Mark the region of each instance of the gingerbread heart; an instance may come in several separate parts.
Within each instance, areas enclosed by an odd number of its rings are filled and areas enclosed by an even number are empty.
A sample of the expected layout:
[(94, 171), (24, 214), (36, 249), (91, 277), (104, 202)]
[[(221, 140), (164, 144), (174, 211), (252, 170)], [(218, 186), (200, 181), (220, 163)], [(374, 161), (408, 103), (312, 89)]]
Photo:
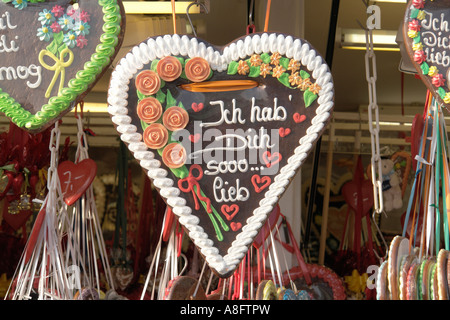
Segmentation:
[(82, 100), (112, 62), (120, 47), (124, 30), (124, 11), (121, 0), (81, 0), (77, 1), (65, 0), (20, 1), (4, 0), (0, 3), (0, 32), (1, 38), (0, 53), (2, 64), (0, 68), (0, 110), (16, 125), (31, 132), (39, 132), (48, 127), (72, 109)]
[[(330, 71), (323, 59), (307, 41), (283, 34), (269, 33), (256, 33), (238, 39), (223, 47), (217, 47), (192, 36), (168, 35), (150, 38), (133, 48), (118, 64), (112, 74), (108, 95), (108, 110), (120, 136), (151, 179), (159, 192), (215, 273), (224, 278), (231, 275), (245, 255), (249, 247), (329, 121), (334, 104), (334, 88)], [(232, 218), (229, 210), (221, 211), (222, 205), (239, 206), (239, 211)], [(281, 127), (290, 129), (289, 134), (281, 138), (279, 132)], [(195, 144), (189, 137), (198, 133), (202, 136)], [(296, 123), (293, 114), (304, 116), (304, 120)]]
[(450, 32), (448, 24), (450, 17), (450, 12), (447, 10), (450, 5), (450, 1), (446, 0), (410, 0), (407, 5), (404, 19), (403, 30), (403, 37), (407, 53), (411, 60), (421, 79), (439, 103), (449, 106), (450, 100), (449, 73), (450, 59), (448, 39)]

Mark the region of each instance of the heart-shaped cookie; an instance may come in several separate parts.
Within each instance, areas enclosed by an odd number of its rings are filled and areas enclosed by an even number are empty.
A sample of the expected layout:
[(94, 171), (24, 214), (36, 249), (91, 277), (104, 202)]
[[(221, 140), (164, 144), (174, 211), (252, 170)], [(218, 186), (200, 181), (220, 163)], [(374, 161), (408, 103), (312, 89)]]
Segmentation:
[(121, 0), (80, 0), (76, 1), (66, 0), (24, 1), (3, 0), (0, 4), (0, 54), (2, 63), (0, 67), (0, 110), (18, 126), (32, 132), (39, 132), (50, 126), (81, 101), (112, 62), (120, 47), (124, 30), (125, 15)]
[(450, 30), (449, 26), (450, 12), (448, 9), (450, 5), (450, 1), (446, 0), (410, 0), (407, 5), (404, 19), (403, 30), (404, 41), (407, 53), (419, 75), (422, 80), (438, 102), (449, 106), (450, 100), (449, 68), (450, 64), (449, 41)]
[[(238, 39), (223, 47), (217, 47), (195, 37), (175, 35), (153, 37), (134, 47), (118, 64), (112, 74), (108, 95), (108, 110), (120, 136), (151, 179), (165, 201), (171, 208), (213, 271), (222, 278), (231, 276), (256, 236), (329, 121), (334, 103), (334, 88), (330, 71), (323, 59), (307, 41), (287, 35), (272, 33), (256, 33)], [(239, 212), (229, 221), (230, 212), (221, 210), (222, 205), (239, 206)], [(290, 134), (280, 137), (280, 128), (290, 128)], [(194, 144), (189, 137), (201, 133), (201, 139)], [(294, 113), (304, 117), (299, 123), (294, 120)]]

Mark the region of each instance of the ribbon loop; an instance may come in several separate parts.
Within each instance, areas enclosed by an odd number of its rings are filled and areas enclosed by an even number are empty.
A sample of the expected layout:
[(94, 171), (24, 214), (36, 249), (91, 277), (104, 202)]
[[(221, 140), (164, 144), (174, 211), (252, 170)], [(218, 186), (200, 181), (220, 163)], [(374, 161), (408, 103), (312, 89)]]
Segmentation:
[[(52, 90), (60, 74), (61, 75), (59, 84), (58, 95), (61, 91), (63, 87), (65, 79), (65, 68), (69, 67), (73, 62), (74, 58), (74, 54), (70, 49), (66, 47), (60, 53), (59, 58), (57, 57), (51, 52), (47, 50), (41, 50), (39, 54), (39, 61), (42, 66), (46, 69), (50, 71), (54, 71), (55, 72), (51, 82), (45, 94), (45, 98), (49, 98)], [(44, 61), (44, 57), (48, 57), (53, 60), (55, 64), (51, 66)], [(64, 62), (64, 60), (68, 53), (68, 60)]]
[[(195, 204), (195, 209), (198, 210), (200, 209), (199, 200), (206, 203), (206, 208), (208, 213), (212, 213), (211, 204), (211, 200), (207, 197), (202, 195), (198, 181), (202, 179), (203, 175), (203, 169), (197, 164), (193, 164), (190, 168), (188, 177), (178, 180), (178, 186), (181, 191), (187, 193), (192, 192), (193, 197)], [(198, 173), (196, 176), (194, 173), (197, 169)], [(184, 186), (187, 182), (187, 187)]]

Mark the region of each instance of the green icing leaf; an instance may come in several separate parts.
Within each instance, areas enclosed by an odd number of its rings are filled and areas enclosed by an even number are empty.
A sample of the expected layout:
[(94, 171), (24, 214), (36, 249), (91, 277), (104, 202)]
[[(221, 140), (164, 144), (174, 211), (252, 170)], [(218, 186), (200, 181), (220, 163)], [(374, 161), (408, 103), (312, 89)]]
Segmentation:
[(414, 19), (417, 18), (419, 11), (419, 9), (415, 8), (413, 9), (412, 9), (410, 14), (410, 18)]
[(300, 71), (300, 76), (304, 79), (310, 78), (310, 74), (307, 72), (303, 70)]
[(420, 42), (421, 41), (421, 37), (419, 32), (417, 36), (413, 38), (413, 43), (416, 44)]
[(177, 104), (177, 103), (176, 99), (174, 99), (170, 91), (171, 90), (167, 90), (166, 97), (166, 109), (171, 108), (169, 107), (176, 106)]
[(279, 61), (281, 66), (287, 70), (288, 68), (290, 59), (289, 59), (285, 57), (281, 57)]
[(258, 77), (260, 74), (260, 67), (252, 66), (251, 65), (249, 75), (247, 76), (252, 77)]
[(162, 105), (165, 102), (166, 96), (160, 89), (156, 94), (156, 98)]
[(260, 55), (260, 57), (265, 64), (266, 64), (270, 63), (271, 59), (269, 54), (268, 53), (264, 53)]
[(49, 51), (50, 52), (57, 57), (58, 55), (58, 45), (56, 41), (52, 41), (46, 48), (48, 52)]
[(317, 95), (313, 93), (309, 90), (306, 90), (304, 93), (304, 97), (305, 107), (307, 108), (317, 99)]
[(446, 94), (446, 92), (444, 88), (443, 87), (439, 87), (437, 91), (441, 98), (444, 99), (444, 98)]
[(184, 68), (185, 64), (185, 59), (181, 57), (176, 57), (180, 62), (183, 68)]
[(57, 50), (57, 56), (59, 57), (62, 51), (67, 48), (67, 45), (63, 44), (59, 46)]
[(138, 90), (136, 90), (137, 94), (139, 100), (142, 100), (146, 98), (146, 95), (145, 95)]
[(160, 60), (158, 59), (156, 59), (152, 61), (150, 68), (151, 70), (156, 72), (157, 68), (157, 65)]
[(288, 73), (283, 73), (279, 78), (278, 76), (278, 81), (279, 81), (284, 85), (287, 87), (291, 87), (289, 81), (289, 77)]
[(140, 120), (142, 129), (143, 131), (150, 125), (148, 124), (142, 120)]
[(424, 75), (428, 74), (429, 70), (429, 65), (425, 62), (423, 62), (420, 67), (421, 67), (422, 72)]
[(231, 61), (228, 66), (227, 74), (232, 75), (237, 74), (238, 70), (238, 62), (234, 61)]

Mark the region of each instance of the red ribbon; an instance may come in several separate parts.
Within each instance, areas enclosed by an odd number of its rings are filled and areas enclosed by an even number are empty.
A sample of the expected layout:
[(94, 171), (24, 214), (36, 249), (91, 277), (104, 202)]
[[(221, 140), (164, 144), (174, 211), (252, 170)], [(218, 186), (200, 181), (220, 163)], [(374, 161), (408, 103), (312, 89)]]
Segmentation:
[[(206, 202), (207, 208), (207, 213), (212, 213), (210, 199), (207, 197), (201, 195), (200, 187), (198, 181), (202, 179), (203, 175), (203, 169), (197, 164), (193, 164), (190, 168), (188, 177), (178, 180), (178, 186), (180, 190), (186, 193), (191, 191), (195, 202), (195, 209), (199, 211), (200, 207), (198, 200)], [(198, 176), (195, 176), (194, 173), (195, 168), (198, 172)], [(187, 188), (182, 184), (187, 183)], [(196, 187), (196, 192), (194, 188), (194, 187)]]

